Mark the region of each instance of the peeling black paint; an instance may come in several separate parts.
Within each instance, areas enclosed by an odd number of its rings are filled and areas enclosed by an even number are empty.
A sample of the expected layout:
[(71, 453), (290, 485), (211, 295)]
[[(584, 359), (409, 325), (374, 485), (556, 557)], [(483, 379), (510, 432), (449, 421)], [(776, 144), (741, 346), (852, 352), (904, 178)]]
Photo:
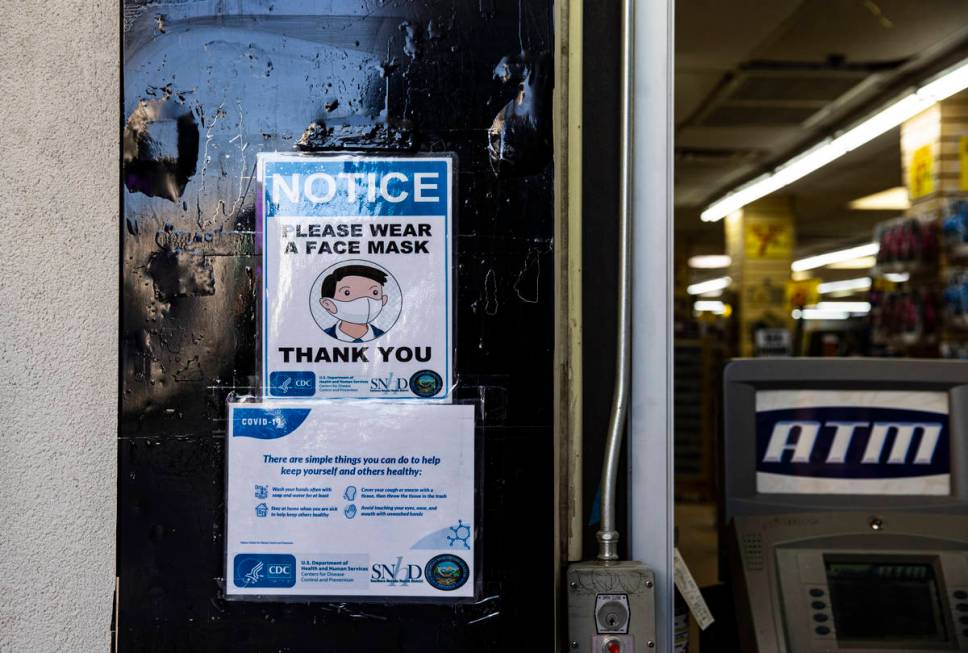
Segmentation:
[(546, 52), (533, 56), (525, 51), (515, 57), (504, 56), (494, 69), (494, 77), (506, 84), (516, 84), (516, 95), (503, 106), (493, 120), (488, 132), (488, 152), (494, 173), (533, 174), (547, 165), (551, 152), (551, 120), (553, 69), (550, 55)]
[(211, 264), (204, 255), (196, 255), (184, 252), (160, 251), (152, 254), (147, 267), (147, 275), (153, 280), (157, 298), (167, 301), (177, 297), (214, 295), (216, 284)]
[[(535, 596), (551, 592), (552, 503), (553, 201), (550, 141), (542, 136), (549, 127), (551, 69), (528, 57), (504, 80), (494, 78), (494, 65), (508, 52), (545, 52), (553, 46), (551, 0), (485, 0), (460, 4), (444, 0), (220, 1), (124, 0), (124, 179), (122, 215), (122, 357), (118, 542), (119, 608), (117, 624), (121, 650), (160, 651), (484, 652), (518, 643), (525, 617), (540, 647), (550, 646), (553, 627), (548, 601)], [(456, 307), (458, 398), (480, 403), (484, 506), (478, 530), (484, 589), (477, 603), (457, 606), (320, 603), (238, 603), (223, 599), (224, 424), (226, 396), (251, 392), (256, 380), (258, 259), (254, 254), (254, 164), (257, 151), (454, 151), (459, 158), (456, 260), (459, 270)], [(488, 129), (503, 110), (505, 149), (493, 175)], [(523, 536), (522, 548), (506, 546), (511, 536)]]
[(417, 141), (414, 125), (408, 121), (363, 119), (354, 121), (347, 121), (328, 127), (321, 120), (310, 124), (295, 145), (301, 151), (314, 152), (340, 150), (392, 150), (409, 151), (416, 147)]
[(191, 111), (183, 108), (172, 96), (159, 100), (141, 100), (128, 118), (124, 132), (123, 161), (125, 185), (129, 190), (143, 193), (152, 197), (161, 197), (174, 201), (180, 198), (190, 178), (195, 174), (199, 143), (198, 126)]

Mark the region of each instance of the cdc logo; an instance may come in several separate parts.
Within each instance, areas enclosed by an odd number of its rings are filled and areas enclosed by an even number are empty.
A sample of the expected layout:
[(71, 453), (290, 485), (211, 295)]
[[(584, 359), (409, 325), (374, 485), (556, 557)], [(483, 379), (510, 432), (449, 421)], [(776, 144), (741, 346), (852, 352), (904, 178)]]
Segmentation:
[(315, 395), (316, 376), (314, 372), (304, 371), (275, 371), (270, 374), (269, 385), (270, 394), (274, 396), (289, 397), (306, 397)]
[(295, 585), (296, 577), (296, 561), (294, 556), (286, 554), (240, 554), (235, 556), (234, 563), (234, 582), (237, 587), (246, 588), (290, 588)]

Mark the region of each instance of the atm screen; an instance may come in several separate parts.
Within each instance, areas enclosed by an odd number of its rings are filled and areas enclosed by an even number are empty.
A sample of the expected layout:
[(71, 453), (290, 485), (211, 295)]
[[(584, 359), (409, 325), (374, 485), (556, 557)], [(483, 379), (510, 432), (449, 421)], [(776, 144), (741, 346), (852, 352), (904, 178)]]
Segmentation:
[(871, 556), (824, 556), (832, 612), (838, 643), (863, 647), (865, 643), (877, 648), (931, 648), (952, 642), (948, 627), (936, 572), (938, 563), (937, 558), (923, 558), (915, 560), (883, 559), (872, 560)]

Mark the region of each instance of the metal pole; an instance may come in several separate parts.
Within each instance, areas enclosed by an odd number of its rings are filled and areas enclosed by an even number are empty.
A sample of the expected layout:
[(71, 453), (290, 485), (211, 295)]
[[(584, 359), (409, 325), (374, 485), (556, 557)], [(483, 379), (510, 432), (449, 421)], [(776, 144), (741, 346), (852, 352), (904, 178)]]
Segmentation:
[(598, 560), (618, 560), (617, 544), (619, 537), (615, 521), (615, 499), (618, 462), (627, 416), (631, 362), (631, 224), (632, 198), (632, 92), (634, 43), (633, 38), (634, 0), (622, 0), (620, 79), (621, 83), (620, 122), (619, 229), (619, 256), (618, 260), (619, 284), (616, 367), (614, 391), (605, 456), (602, 471), (601, 510), (601, 529), (596, 533), (599, 545)]
[(648, 566), (655, 574), (656, 651), (673, 651), (673, 440), (672, 380), (673, 348), (673, 219), (672, 201), (673, 155), (673, 118), (674, 0), (649, 0), (638, 2), (635, 18), (634, 148), (633, 275), (638, 282), (633, 287), (632, 382), (627, 435), (629, 474), (629, 557)]

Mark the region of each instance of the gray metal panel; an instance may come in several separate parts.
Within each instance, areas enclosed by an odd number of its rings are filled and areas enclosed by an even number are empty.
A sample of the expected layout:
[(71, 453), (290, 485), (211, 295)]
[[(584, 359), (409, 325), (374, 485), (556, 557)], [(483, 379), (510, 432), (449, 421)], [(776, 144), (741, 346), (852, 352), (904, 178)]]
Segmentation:
[[(844, 358), (838, 359), (774, 359), (736, 359), (726, 367), (724, 378), (724, 442), (725, 526), (736, 515), (783, 513), (826, 510), (851, 511), (893, 510), (968, 513), (968, 362), (935, 360)], [(755, 482), (756, 477), (755, 404), (756, 390), (790, 389), (950, 391), (950, 417), (952, 494), (948, 496), (851, 496), (847, 502), (843, 495), (805, 495), (757, 494)]]
[[(579, 653), (599, 653), (604, 649), (603, 644), (613, 636), (621, 643), (623, 652), (638, 653), (654, 650), (656, 645), (655, 598), (654, 574), (646, 566), (634, 561), (590, 561), (570, 565), (567, 572), (568, 588), (568, 608), (569, 650)], [(601, 608), (613, 598), (621, 607), (613, 612), (613, 620), (609, 621)]]
[[(960, 616), (954, 594), (968, 585), (968, 516), (885, 512), (878, 514), (878, 529), (872, 528), (872, 516), (853, 512), (805, 513), (763, 516), (737, 516), (735, 523), (735, 546), (731, 576), (734, 580), (734, 595), (739, 607), (738, 622), (743, 633), (742, 650), (760, 653), (829, 653), (857, 649), (837, 646), (834, 619), (821, 622), (831, 628), (831, 633), (817, 636), (811, 617), (818, 609), (809, 609), (808, 591), (817, 590), (829, 595), (826, 576), (821, 566), (823, 553), (880, 558), (937, 558), (943, 616), (956, 641), (946, 647), (920, 650), (937, 651), (968, 645), (968, 637), (956, 623)], [(886, 653), (885, 649), (864, 648), (865, 653)], [(826, 607), (818, 610), (830, 616)]]

